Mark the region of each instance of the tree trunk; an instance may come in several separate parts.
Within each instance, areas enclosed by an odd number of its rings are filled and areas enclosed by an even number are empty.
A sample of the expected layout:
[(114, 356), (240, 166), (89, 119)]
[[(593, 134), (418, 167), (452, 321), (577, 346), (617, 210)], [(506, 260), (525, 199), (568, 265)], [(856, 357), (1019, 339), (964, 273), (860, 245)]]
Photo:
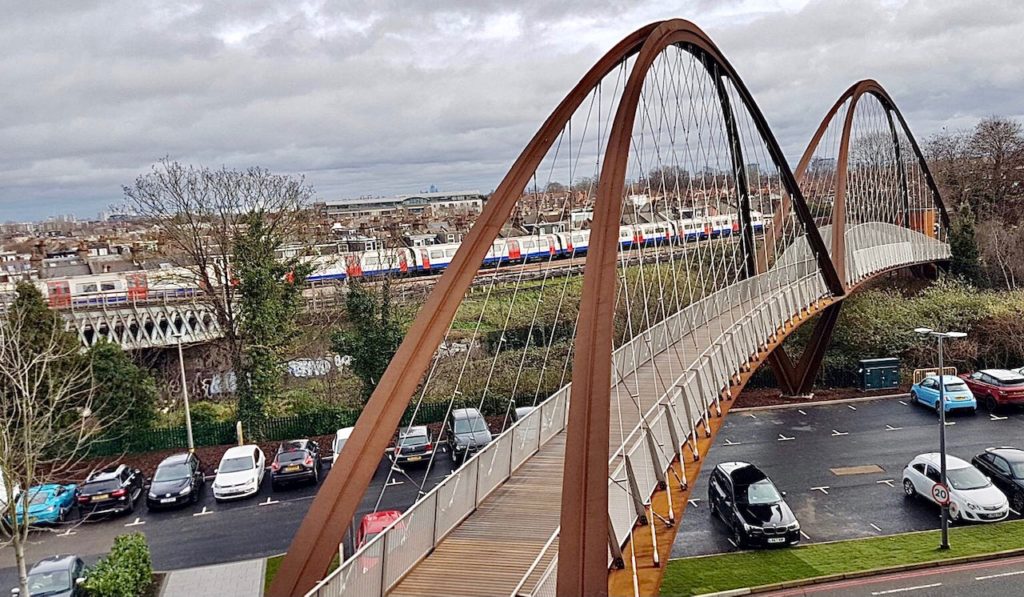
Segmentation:
[(22, 529), (16, 527), (12, 534), (13, 544), (18, 574), (18, 582), (20, 589), (20, 594), (26, 597), (30, 595), (28, 587), (27, 577), (28, 575), (24, 550), (24, 539), (28, 537), (22, 537)]

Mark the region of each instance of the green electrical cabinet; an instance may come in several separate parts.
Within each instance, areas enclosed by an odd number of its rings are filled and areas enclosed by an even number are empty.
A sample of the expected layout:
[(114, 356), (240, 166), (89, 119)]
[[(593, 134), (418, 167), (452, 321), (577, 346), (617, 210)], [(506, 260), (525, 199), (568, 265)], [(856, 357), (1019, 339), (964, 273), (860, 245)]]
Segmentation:
[(900, 380), (899, 369), (899, 359), (895, 358), (876, 358), (859, 360), (859, 373), (860, 387), (861, 391), (884, 389), (898, 389)]

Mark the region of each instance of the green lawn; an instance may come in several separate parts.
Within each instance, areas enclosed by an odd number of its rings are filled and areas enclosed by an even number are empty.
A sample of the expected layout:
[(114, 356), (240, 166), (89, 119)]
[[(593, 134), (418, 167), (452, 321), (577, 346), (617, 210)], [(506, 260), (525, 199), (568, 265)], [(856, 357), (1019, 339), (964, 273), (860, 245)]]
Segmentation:
[[(281, 564), (284, 558), (284, 554), (267, 558), (265, 569), (265, 574), (264, 593), (268, 591), (271, 584), (276, 575)], [(329, 571), (335, 570), (340, 564), (339, 554), (336, 554), (329, 567)]]
[(950, 529), (950, 551), (938, 551), (939, 533), (935, 531), (803, 546), (791, 549), (740, 553), (672, 560), (667, 565), (661, 591), (662, 596), (687, 596), (828, 575), (996, 552), (1024, 547), (1024, 521), (1018, 521)]

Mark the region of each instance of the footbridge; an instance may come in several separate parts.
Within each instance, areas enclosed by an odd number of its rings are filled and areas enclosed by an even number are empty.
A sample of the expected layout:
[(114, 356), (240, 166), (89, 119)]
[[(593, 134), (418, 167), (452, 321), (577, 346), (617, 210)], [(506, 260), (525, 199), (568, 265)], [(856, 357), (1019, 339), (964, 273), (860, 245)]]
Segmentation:
[[(687, 489), (736, 394), (756, 368), (767, 362), (790, 390), (806, 387), (813, 378), (846, 296), (899, 268), (926, 268), (950, 258), (945, 210), (918, 145), (890, 95), (875, 81), (860, 81), (842, 95), (822, 121), (795, 170), (791, 169), (759, 108), (738, 74), (706, 34), (687, 20), (667, 20), (643, 27), (618, 43), (571, 89), (516, 160), (408, 332), (298, 531), (269, 594), (328, 596), (573, 596), (656, 592), (648, 578), (668, 548), (662, 532), (679, 522)], [(507, 397), (509, 408), (534, 405), (528, 415), (491, 418), (496, 437), (436, 487), (424, 486), (416, 504), (331, 570), (340, 540), (355, 518), (377, 463), (392, 439), (408, 404)], [(514, 282), (469, 293), (482, 259), (504, 225), (522, 214), (525, 202), (557, 180), (572, 192), (548, 198), (589, 216), (584, 276)], [(736, 218), (731, 243), (678, 234), (695, 215)], [(795, 328), (814, 320), (812, 339), (798, 360), (786, 355), (780, 344)], [(620, 238), (620, 227), (625, 222), (643, 222), (677, 237)], [(479, 347), (453, 355), (437, 348), (452, 340)], [(771, 223), (756, 235), (751, 215), (759, 212)], [(406, 482), (417, 482), (423, 471), (405, 467)], [(443, 428), (437, 442), (466, 430)], [(686, 251), (666, 251), (667, 242), (684, 243)], [(630, 254), (667, 257), (627, 261)]]

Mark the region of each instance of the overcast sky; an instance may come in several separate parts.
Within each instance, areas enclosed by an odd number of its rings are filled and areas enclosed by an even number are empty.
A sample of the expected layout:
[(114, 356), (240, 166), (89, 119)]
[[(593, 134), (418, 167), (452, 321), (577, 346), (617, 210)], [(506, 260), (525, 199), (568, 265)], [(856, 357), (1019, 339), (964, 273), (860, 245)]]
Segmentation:
[(215, 167), (259, 165), (278, 172), (304, 174), (323, 199), (422, 191), (433, 184), (443, 190), (492, 189), (549, 112), (593, 62), (623, 36), (647, 22), (676, 16), (693, 20), (709, 33), (744, 78), (791, 161), (797, 159), (817, 122), (839, 94), (855, 80), (873, 76), (890, 90), (920, 141), (943, 127), (969, 127), (986, 115), (1024, 117), (1024, 3), (1019, 0), (677, 0), (673, 2), (613, 0), (280, 1), (262, 0), (190, 2), (135, 0), (5, 1), (0, 27), (0, 221), (38, 219), (65, 212), (90, 217), (120, 200), (122, 188), (162, 156)]

